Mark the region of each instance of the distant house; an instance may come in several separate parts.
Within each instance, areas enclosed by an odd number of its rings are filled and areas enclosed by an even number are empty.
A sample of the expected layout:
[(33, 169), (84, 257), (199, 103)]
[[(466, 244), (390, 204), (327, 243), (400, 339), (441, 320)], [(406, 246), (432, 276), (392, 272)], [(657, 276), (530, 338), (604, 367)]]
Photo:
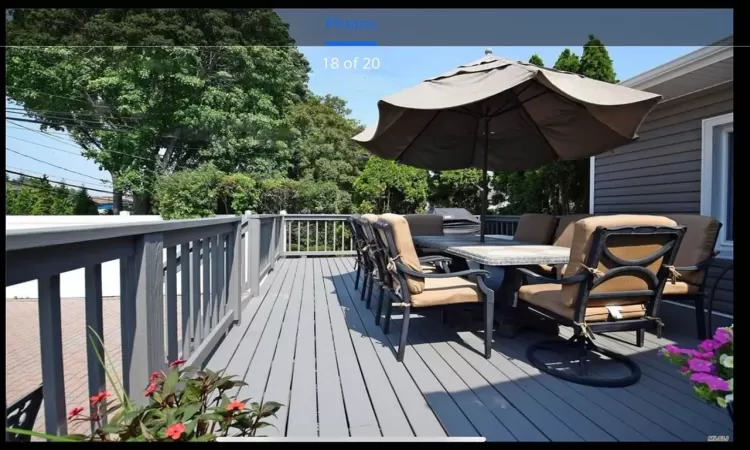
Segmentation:
[[(698, 50), (622, 82), (626, 86), (660, 94), (664, 98), (645, 120), (639, 132), (640, 140), (591, 159), (590, 213), (651, 213), (658, 214), (683, 213), (713, 216), (723, 223), (717, 248), (719, 261), (709, 272), (709, 277), (714, 277), (733, 260), (733, 205), (734, 193), (733, 170), (734, 158), (733, 119), (733, 37)], [(719, 314), (714, 316), (714, 322), (733, 319), (733, 275), (731, 271), (718, 288), (714, 305)], [(660, 315), (677, 314), (686, 320), (670, 320), (669, 327), (693, 324), (692, 313), (685, 305), (665, 304)], [(708, 286), (713, 287), (714, 279), (709, 278)]]

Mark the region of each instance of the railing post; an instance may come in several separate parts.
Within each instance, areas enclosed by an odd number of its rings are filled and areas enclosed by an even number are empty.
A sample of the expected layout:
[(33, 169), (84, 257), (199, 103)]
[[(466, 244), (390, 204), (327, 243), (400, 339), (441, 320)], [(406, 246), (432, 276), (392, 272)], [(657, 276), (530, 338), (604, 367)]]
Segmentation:
[(274, 269), (275, 265), (276, 255), (276, 233), (277, 229), (276, 224), (276, 220), (274, 217), (271, 221), (271, 232), (269, 249), (270, 267), (269, 271)]
[(66, 406), (63, 363), (63, 357), (60, 286), (60, 275), (55, 275), (38, 280), (38, 299), (40, 334), (45, 425), (47, 434), (56, 435), (62, 435), (67, 434), (67, 427)]
[[(163, 237), (161, 233), (152, 233), (136, 237), (134, 261), (135, 316), (131, 359), (128, 372), (123, 375), (128, 379), (131, 391), (147, 388), (150, 373), (164, 369), (165, 363), (163, 296)], [(130, 397), (133, 402), (143, 404), (147, 402), (148, 398), (137, 394)]]
[[(103, 316), (102, 289), (102, 269), (101, 264), (85, 267), (85, 307), (87, 351), (88, 383), (89, 395), (93, 396), (106, 389), (106, 374), (104, 364), (105, 358)], [(92, 416), (101, 412), (101, 418), (106, 424), (106, 403), (102, 406), (98, 405), (91, 405), (90, 410)], [(95, 423), (91, 423), (93, 433), (95, 430)], [(96, 333), (98, 337), (91, 336), (92, 331)]]
[(240, 324), (241, 310), (242, 284), (241, 270), (242, 252), (242, 240), (241, 236), (242, 230), (242, 219), (234, 224), (234, 227), (230, 234), (229, 247), (231, 258), (229, 259), (231, 265), (229, 269), (228, 303), (229, 307), (233, 309), (233, 317), (236, 324)]
[(260, 273), (260, 255), (261, 245), (260, 220), (257, 216), (249, 218), (248, 228), (249, 250), (249, 272), (250, 290), (253, 297), (258, 295), (259, 291)]
[(287, 222), (286, 218), (283, 214), (281, 217), (282, 237), (282, 247), (281, 256), (286, 256), (287, 248)]

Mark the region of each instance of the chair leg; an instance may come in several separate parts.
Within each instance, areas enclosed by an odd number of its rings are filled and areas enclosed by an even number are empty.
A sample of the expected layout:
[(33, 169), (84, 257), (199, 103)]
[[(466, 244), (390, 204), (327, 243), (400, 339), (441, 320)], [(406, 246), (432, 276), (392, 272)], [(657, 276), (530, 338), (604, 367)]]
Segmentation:
[(373, 291), (374, 279), (374, 277), (371, 277), (370, 284), (368, 288), (368, 290), (366, 300), (366, 307), (369, 311), (370, 308)]
[(383, 304), (385, 300), (384, 295), (385, 297), (385, 289), (381, 289), (378, 298), (379, 298), (377, 310), (377, 313), (375, 317), (375, 324), (379, 326), (380, 322), (382, 312)]
[(409, 321), (410, 317), (410, 306), (405, 306), (403, 310), (403, 314), (402, 327), (401, 333), (399, 341), (399, 347), (397, 357), (397, 362), (402, 362), (403, 360), (407, 343)]
[(484, 307), (484, 314), (485, 328), (484, 332), (485, 344), (485, 350), (484, 357), (489, 360), (491, 356), (492, 345), (492, 341), (494, 328), (494, 301), (488, 301), (485, 298)]
[(697, 330), (698, 338), (702, 340), (705, 340), (707, 336), (706, 324), (704, 304), (704, 295), (698, 295), (695, 300), (695, 306), (696, 326)]
[(636, 331), (636, 346), (638, 347), (642, 347), (644, 346), (645, 336), (645, 329), (641, 328)]
[(363, 275), (363, 284), (361, 292), (360, 301), (364, 301), (366, 293), (368, 282), (372, 283), (372, 279), (369, 273), (366, 271)]
[(360, 278), (360, 273), (362, 269), (362, 266), (359, 264), (358, 263), (356, 268), (355, 287), (355, 291), (356, 289), (357, 291)]
[(390, 323), (392, 311), (392, 299), (389, 298), (387, 304), (386, 303), (385, 321), (383, 329), (384, 333), (387, 335), (389, 332)]

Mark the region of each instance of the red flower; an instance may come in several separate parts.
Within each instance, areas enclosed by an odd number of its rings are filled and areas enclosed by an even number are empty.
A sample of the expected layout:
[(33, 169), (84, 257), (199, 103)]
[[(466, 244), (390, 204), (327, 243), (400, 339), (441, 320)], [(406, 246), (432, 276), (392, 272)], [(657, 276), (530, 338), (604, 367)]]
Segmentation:
[(227, 405), (227, 411), (231, 411), (236, 410), (238, 411), (244, 409), (246, 405), (242, 402), (236, 399), (232, 401)]
[(186, 361), (187, 360), (179, 359), (174, 361), (169, 364), (170, 367), (176, 367), (185, 363)]
[(68, 416), (68, 420), (70, 420), (75, 417), (82, 413), (84, 409), (83, 407), (76, 407), (72, 409), (71, 409)]
[(110, 394), (105, 390), (94, 396), (90, 397), (90, 401), (92, 405), (96, 405), (100, 403), (101, 401), (110, 396)]
[(157, 371), (156, 371), (152, 373), (149, 379), (150, 384), (151, 383), (154, 383), (161, 375), (161, 373)]
[(151, 396), (157, 389), (158, 386), (154, 383), (151, 383), (147, 388), (144, 393), (147, 397)]
[(166, 433), (168, 437), (174, 440), (178, 440), (184, 432), (186, 428), (184, 424), (180, 423), (176, 423), (170, 426), (169, 426)]

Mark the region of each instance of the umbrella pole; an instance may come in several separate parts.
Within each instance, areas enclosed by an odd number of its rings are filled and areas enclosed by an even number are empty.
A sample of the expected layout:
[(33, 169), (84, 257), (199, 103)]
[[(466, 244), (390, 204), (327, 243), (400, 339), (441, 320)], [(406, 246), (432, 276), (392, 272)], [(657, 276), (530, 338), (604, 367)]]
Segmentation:
[(490, 117), (485, 118), (485, 119), (485, 136), (483, 162), (483, 170), (482, 193), (481, 212), (480, 223), (481, 221), (480, 230), (480, 243), (485, 243), (485, 234), (486, 218), (488, 206), (488, 162), (489, 132), (489, 125)]

